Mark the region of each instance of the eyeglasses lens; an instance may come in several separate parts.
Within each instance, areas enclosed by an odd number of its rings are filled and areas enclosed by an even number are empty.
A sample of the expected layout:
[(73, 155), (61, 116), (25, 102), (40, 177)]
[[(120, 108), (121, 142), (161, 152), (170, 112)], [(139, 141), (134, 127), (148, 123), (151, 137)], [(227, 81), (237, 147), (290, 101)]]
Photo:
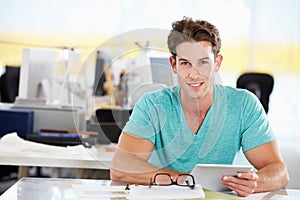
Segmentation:
[(169, 175), (165, 174), (158, 174), (157, 176), (156, 174), (155, 181), (156, 185), (171, 185), (172, 183), (171, 177)]
[(190, 186), (194, 184), (193, 179), (190, 175), (186, 175), (182, 174), (183, 175), (179, 175), (177, 179), (177, 184), (183, 186)]

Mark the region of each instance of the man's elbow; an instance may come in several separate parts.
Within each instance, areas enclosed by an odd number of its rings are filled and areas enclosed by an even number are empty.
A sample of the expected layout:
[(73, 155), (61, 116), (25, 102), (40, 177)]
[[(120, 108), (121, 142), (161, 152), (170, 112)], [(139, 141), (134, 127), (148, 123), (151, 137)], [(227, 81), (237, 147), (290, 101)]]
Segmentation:
[(126, 182), (125, 179), (126, 178), (125, 174), (118, 170), (114, 169), (110, 169), (110, 178), (112, 181), (121, 182)]
[(275, 189), (284, 189), (288, 186), (289, 182), (289, 175), (287, 167), (285, 163), (283, 162), (281, 162), (277, 164), (278, 168), (277, 173), (278, 181), (276, 181), (278, 185), (279, 186)]
[(282, 188), (281, 186), (282, 189), (287, 187), (289, 183), (289, 176), (288, 171), (286, 166), (284, 166), (284, 173), (282, 183)]
[(287, 187), (289, 183), (289, 176), (287, 175), (283, 183), (282, 188), (283, 189)]

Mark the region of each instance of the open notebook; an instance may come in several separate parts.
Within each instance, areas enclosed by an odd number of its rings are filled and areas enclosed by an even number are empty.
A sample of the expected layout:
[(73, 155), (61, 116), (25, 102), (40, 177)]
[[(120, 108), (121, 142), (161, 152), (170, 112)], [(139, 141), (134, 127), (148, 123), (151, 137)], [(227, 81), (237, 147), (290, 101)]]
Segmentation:
[(188, 199), (201, 198), (205, 198), (205, 194), (203, 190), (201, 185), (197, 185), (192, 189), (188, 187), (184, 187), (175, 185), (165, 186), (154, 186), (150, 188), (148, 187), (150, 186), (136, 186), (132, 185), (129, 190), (127, 194), (126, 198), (130, 200), (144, 200), (149, 199), (153, 200), (158, 199)]

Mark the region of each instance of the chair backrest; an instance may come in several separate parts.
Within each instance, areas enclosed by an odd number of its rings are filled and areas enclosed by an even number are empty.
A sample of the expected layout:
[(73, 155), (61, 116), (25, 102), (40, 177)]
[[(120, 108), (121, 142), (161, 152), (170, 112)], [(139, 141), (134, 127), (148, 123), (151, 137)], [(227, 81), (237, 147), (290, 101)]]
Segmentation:
[(237, 83), (237, 88), (241, 88), (246, 89), (254, 93), (259, 99), (264, 108), (265, 112), (268, 113), (269, 107), (269, 99), (270, 95), (272, 92), (274, 84), (274, 79), (272, 75), (264, 73), (244, 73), (238, 78)]
[(104, 134), (109, 140), (109, 141), (113, 143), (117, 143), (120, 135), (132, 112), (132, 110), (123, 109), (117, 110), (119, 109), (113, 110), (115, 109), (97, 109), (96, 112), (96, 116), (99, 123), (100, 129), (100, 134)]
[(20, 72), (20, 67), (14, 66), (6, 66), (6, 68), (5, 73), (1, 76), (0, 81), (1, 82), (0, 85), (1, 101), (4, 102), (9, 103), (13, 103), (18, 95), (19, 86)]

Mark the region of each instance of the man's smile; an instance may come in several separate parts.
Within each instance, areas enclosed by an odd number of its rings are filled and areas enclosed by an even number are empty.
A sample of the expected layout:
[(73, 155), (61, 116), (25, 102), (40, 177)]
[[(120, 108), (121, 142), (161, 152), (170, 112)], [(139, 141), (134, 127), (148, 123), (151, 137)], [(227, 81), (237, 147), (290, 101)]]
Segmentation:
[(187, 83), (191, 88), (196, 89), (200, 88), (205, 82), (203, 81), (199, 81), (195, 82), (187, 82)]

